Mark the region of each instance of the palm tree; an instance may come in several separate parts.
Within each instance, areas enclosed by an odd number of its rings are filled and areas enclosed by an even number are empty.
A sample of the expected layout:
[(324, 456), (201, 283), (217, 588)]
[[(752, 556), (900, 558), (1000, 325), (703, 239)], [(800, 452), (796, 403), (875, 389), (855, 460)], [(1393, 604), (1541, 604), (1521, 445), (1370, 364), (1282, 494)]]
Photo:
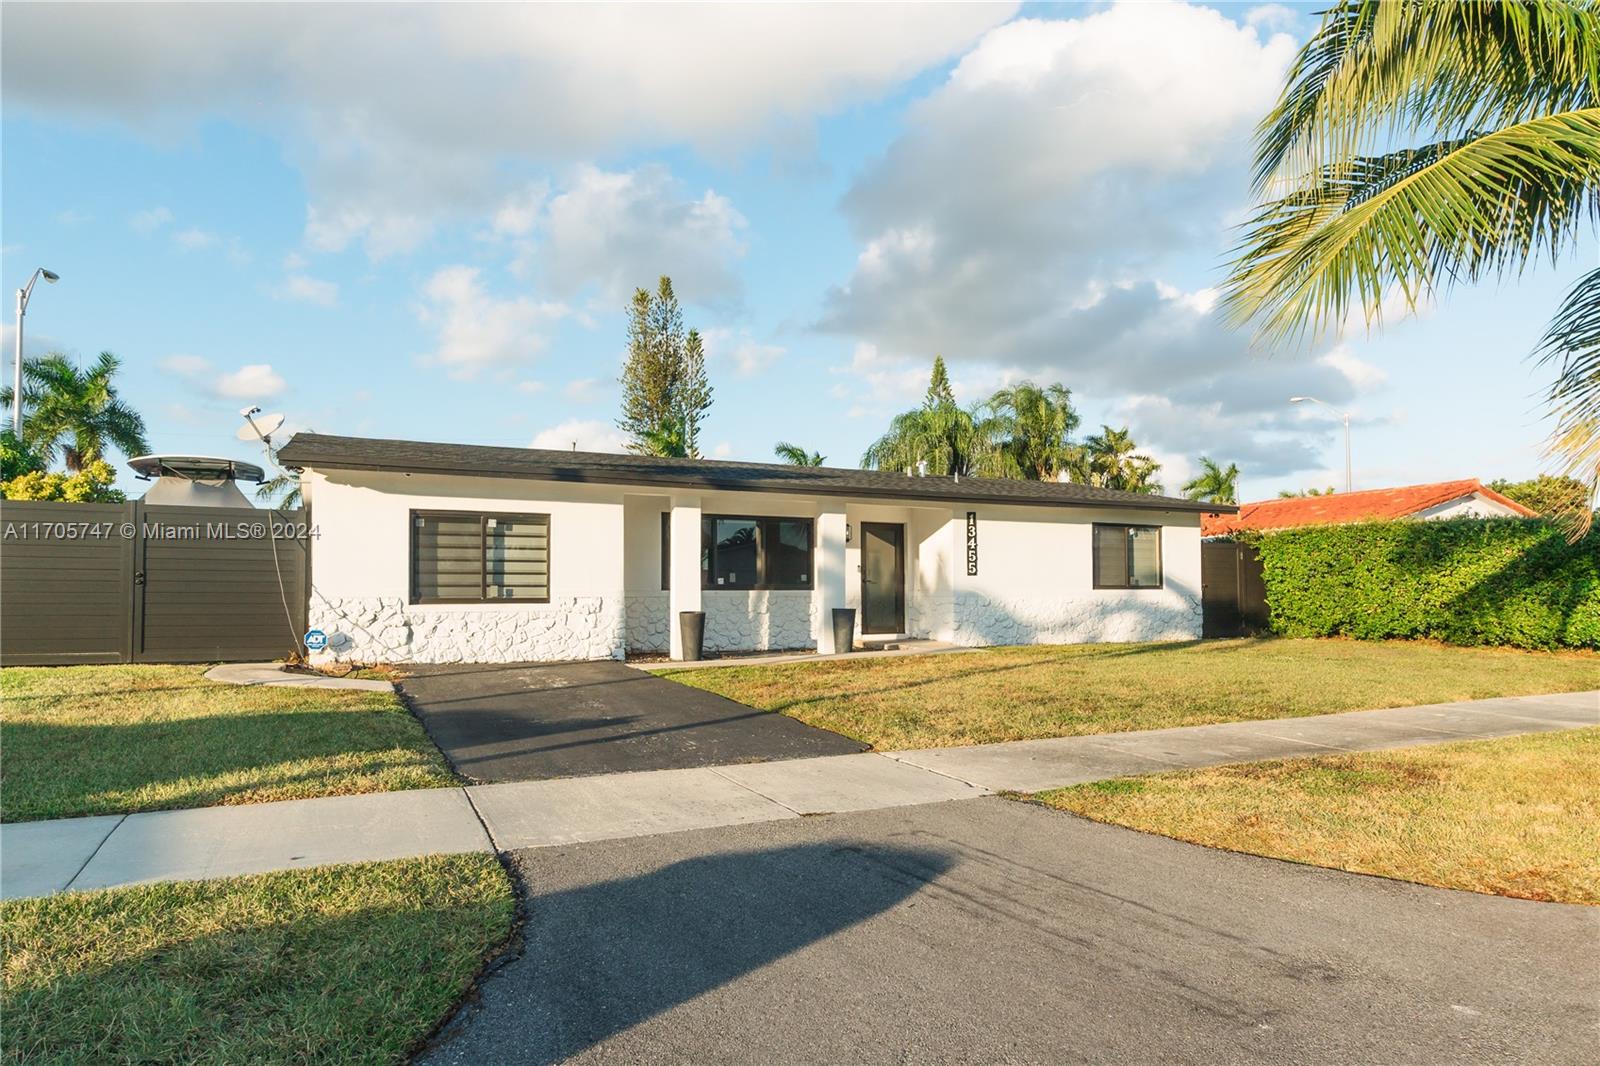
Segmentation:
[[(103, 457), (107, 447), (112, 445), (130, 457), (149, 452), (144, 419), (120, 399), (112, 380), (121, 365), (117, 357), (107, 350), (86, 371), (79, 368), (66, 356), (57, 352), (25, 361), (23, 368), (23, 400), (30, 413), (24, 421), (22, 438), (25, 444), (47, 463), (60, 458), (69, 472), (81, 472), (87, 464)], [(0, 405), (11, 406), (13, 391), (9, 386), (0, 392)]]
[[(1454, 0), (1335, 0), (1291, 69), (1279, 103), (1257, 128), (1256, 192), (1265, 201), (1247, 223), (1226, 286), (1226, 307), (1237, 322), (1254, 321), (1262, 337), (1273, 340), (1321, 334), (1359, 308), (1369, 326), (1380, 322), (1382, 301), (1395, 292), (1412, 308), (1455, 282), (1518, 273), (1537, 257), (1558, 258), (1592, 227), (1600, 206), (1600, 4), (1559, 0), (1459, 3)], [(1600, 484), (1600, 276), (1600, 269), (1578, 279), (1535, 353), (1558, 368), (1549, 398), (1556, 424), (1550, 452), (1593, 493)], [(1582, 506), (1573, 523), (1587, 527), (1590, 511)]]
[(1139, 453), (1127, 427), (1119, 429), (1103, 424), (1101, 433), (1088, 437), (1084, 443), (1085, 455), (1075, 463), (1078, 469), (1087, 473), (1086, 483), (1112, 489), (1158, 495), (1163, 487), (1154, 479), (1161, 466), (1147, 454)]
[(633, 449), (643, 454), (660, 457), (690, 457), (691, 453), (684, 418), (673, 416), (664, 419), (659, 425), (641, 431)]
[(928, 391), (922, 406), (894, 417), (888, 432), (872, 444), (863, 456), (862, 467), (925, 474), (936, 476), (1014, 476), (1015, 467), (998, 442), (1004, 426), (981, 407), (962, 408), (953, 400), (942, 359), (936, 359)]
[(1070, 401), (1071, 391), (1058, 383), (1043, 389), (1029, 381), (997, 391), (986, 404), (993, 414), (1004, 438), (1001, 447), (1024, 479), (1054, 481), (1068, 467), (1072, 457), (1071, 434), (1077, 429), (1080, 419)]
[(303, 501), (300, 475), (281, 469), (276, 475), (264, 481), (257, 486), (255, 493), (257, 499), (270, 504), (277, 510), (292, 510), (300, 507)]
[(1193, 500), (1225, 504), (1237, 504), (1237, 482), (1239, 471), (1236, 464), (1231, 464), (1225, 469), (1208, 457), (1200, 456), (1201, 473), (1183, 485), (1182, 490), (1186, 497)]
[(826, 460), (826, 456), (819, 452), (807, 452), (804, 448), (788, 442), (780, 441), (774, 447), (775, 455), (786, 463), (797, 466), (814, 467), (823, 466)]

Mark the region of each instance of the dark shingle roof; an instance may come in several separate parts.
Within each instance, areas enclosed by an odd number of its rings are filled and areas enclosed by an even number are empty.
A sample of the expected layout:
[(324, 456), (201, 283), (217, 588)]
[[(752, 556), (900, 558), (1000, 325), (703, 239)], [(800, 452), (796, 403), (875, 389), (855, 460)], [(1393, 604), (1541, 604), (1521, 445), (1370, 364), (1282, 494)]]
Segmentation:
[(300, 432), (278, 452), (279, 462), (292, 467), (501, 477), (564, 482), (882, 498), (916, 501), (1062, 506), (1108, 506), (1167, 511), (1214, 512), (1234, 510), (1220, 505), (1063, 483), (984, 478), (916, 477), (898, 473), (855, 469), (654, 457), (639, 455), (498, 447), (347, 437)]

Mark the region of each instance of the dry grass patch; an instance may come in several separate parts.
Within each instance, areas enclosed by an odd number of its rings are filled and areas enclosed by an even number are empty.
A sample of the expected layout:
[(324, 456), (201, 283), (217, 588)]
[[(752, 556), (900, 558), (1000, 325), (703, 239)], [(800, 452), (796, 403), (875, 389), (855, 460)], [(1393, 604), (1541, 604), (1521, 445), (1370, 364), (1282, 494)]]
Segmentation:
[(392, 693), (219, 684), (204, 679), (205, 666), (128, 665), (6, 669), (0, 672), (6, 714), (0, 724), (0, 776), (3, 780), (3, 820), (16, 821), (446, 786), (455, 780), (420, 724)]
[(1090, 818), (1208, 846), (1432, 885), (1536, 900), (1600, 904), (1600, 729), (1592, 728), (1418, 748), (1260, 762), (1100, 782), (1037, 794), (1034, 800)]
[(140, 886), (5, 902), (0, 908), (6, 949), (0, 995), (5, 1017), (4, 1062), (61, 1064), (140, 1063), (390, 1063), (400, 1061), (460, 999), (481, 967), (510, 933), (515, 909), (510, 883), (493, 855), (460, 855), (294, 871), (205, 882)]
[(1590, 652), (1543, 652), (1460, 648), (1410, 642), (1255, 639), (1180, 643), (1006, 647), (963, 653), (665, 672), (661, 675), (675, 682), (696, 686), (760, 709), (777, 711), (871, 744), (881, 750), (972, 744), (1287, 717), (1502, 696), (1600, 689), (1600, 656)]

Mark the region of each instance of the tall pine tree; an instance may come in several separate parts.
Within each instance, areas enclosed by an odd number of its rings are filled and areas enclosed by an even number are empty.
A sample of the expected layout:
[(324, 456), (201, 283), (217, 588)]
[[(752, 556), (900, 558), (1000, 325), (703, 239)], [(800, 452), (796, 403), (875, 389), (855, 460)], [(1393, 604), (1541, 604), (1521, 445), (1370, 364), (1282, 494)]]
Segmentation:
[(685, 331), (682, 313), (669, 276), (660, 277), (655, 295), (642, 288), (636, 291), (629, 307), (628, 354), (621, 378), (623, 389), (622, 415), (616, 424), (630, 436), (629, 449), (645, 454), (698, 457), (699, 422), (712, 403), (712, 390), (706, 371), (702, 338), (696, 330)]

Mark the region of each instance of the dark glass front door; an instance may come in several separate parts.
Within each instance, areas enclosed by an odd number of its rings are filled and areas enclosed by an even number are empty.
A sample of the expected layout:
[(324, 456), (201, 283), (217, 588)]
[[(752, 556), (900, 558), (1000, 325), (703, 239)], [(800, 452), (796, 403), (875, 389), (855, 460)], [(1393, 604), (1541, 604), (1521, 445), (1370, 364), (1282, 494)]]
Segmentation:
[(903, 526), (897, 524), (863, 523), (861, 556), (862, 634), (897, 634), (904, 631), (904, 539)]

